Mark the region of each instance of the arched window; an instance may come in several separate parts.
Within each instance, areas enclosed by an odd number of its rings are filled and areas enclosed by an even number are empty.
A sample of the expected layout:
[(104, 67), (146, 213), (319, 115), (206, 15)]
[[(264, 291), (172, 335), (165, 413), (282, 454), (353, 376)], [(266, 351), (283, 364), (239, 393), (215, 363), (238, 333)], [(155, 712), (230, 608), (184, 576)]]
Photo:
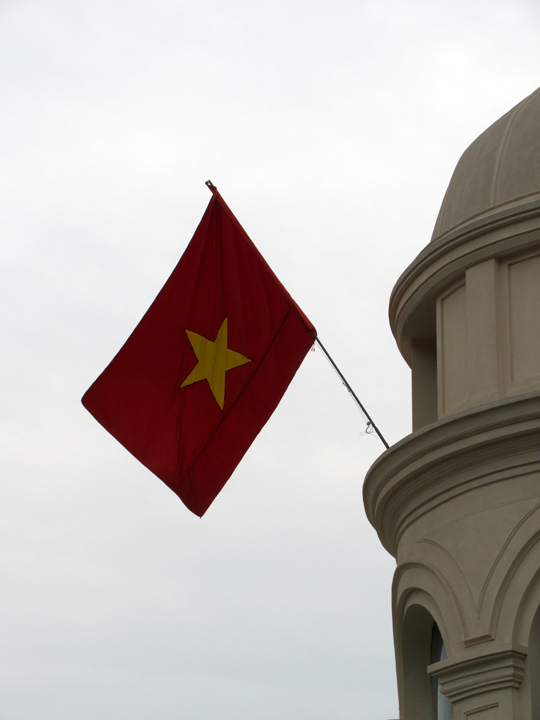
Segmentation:
[[(437, 678), (432, 676), (431, 684), (432, 690), (432, 715), (435, 720), (451, 720), (451, 712), (450, 701), (441, 691), (441, 687)], [(444, 642), (442, 636), (436, 623), (433, 624), (431, 643), (431, 663), (435, 663), (447, 659), (447, 654)]]
[(540, 685), (537, 678), (540, 677), (540, 607), (536, 612), (531, 628), (528, 644), (528, 655), (526, 663), (526, 669), (527, 676), (524, 684), (529, 686), (530, 690), (531, 712), (531, 717), (536, 718), (540, 717)]
[(401, 666), (399, 670), (401, 687), (402, 715), (409, 720), (438, 720), (437, 711), (437, 705), (433, 703), (433, 694), (432, 679), (427, 669), (432, 660), (431, 650), (434, 622), (434, 617), (423, 605), (414, 603), (409, 606), (404, 614), (402, 630), (401, 651)]

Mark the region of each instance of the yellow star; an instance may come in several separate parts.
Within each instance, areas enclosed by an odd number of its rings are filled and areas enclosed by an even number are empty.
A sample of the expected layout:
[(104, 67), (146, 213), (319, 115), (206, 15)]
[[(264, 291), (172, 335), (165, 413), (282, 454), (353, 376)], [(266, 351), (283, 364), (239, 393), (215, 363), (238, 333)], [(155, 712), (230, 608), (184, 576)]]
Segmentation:
[(214, 342), (194, 332), (186, 329), (186, 333), (197, 358), (198, 362), (194, 368), (183, 382), (181, 388), (203, 380), (207, 380), (214, 397), (219, 406), (223, 411), (225, 395), (225, 377), (227, 371), (252, 361), (239, 353), (228, 348), (228, 318), (225, 317)]

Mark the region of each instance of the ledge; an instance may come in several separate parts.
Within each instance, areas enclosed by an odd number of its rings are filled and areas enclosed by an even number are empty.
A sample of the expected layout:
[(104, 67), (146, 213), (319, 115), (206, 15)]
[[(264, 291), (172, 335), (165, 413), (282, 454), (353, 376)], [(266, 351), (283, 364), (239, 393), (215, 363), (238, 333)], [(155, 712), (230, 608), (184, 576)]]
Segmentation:
[(460, 657), (442, 661), (428, 666), (428, 672), (439, 680), (443, 694), (453, 702), (459, 701), (482, 693), (505, 688), (519, 688), (524, 676), (524, 668), (527, 649), (515, 644), (492, 649), (490, 653), (471, 657)]
[(467, 268), (489, 258), (502, 256), (540, 243), (540, 200), (536, 199), (516, 206), (507, 207), (466, 223), (438, 238), (427, 245), (397, 280), (390, 298), (389, 313), (391, 328), (403, 357), (410, 365), (410, 340), (414, 337), (426, 337), (426, 332), (435, 334), (434, 298), (443, 287), (465, 273)]
[[(525, 453), (535, 453), (540, 462), (540, 393), (531, 393), (492, 403), (450, 417), (427, 426), (407, 436), (382, 454), (369, 469), (364, 482), (363, 492), (365, 509), (369, 520), (376, 530), (383, 546), (396, 557), (398, 543), (402, 534), (417, 518), (453, 497), (470, 489), (471, 481), (465, 472), (498, 463), (510, 468)], [(476, 473), (473, 480), (477, 485), (487, 481), (484, 473)]]

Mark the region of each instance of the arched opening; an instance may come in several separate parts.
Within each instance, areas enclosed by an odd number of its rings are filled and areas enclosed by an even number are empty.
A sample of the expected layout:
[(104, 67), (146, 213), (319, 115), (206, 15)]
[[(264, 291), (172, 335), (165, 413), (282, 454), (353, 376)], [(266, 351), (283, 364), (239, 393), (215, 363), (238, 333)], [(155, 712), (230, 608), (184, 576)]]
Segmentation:
[[(437, 677), (431, 676), (431, 685), (432, 717), (436, 720), (451, 720), (451, 708), (449, 699), (441, 692), (441, 687)], [(447, 659), (447, 654), (445, 644), (436, 622), (434, 622), (432, 629), (431, 652), (431, 663), (436, 663)]]
[(530, 688), (531, 714), (531, 718), (540, 718), (540, 608), (538, 608), (531, 626), (528, 645), (528, 654), (527, 661), (528, 669), (527, 673), (529, 682), (524, 685), (528, 684)]
[(411, 605), (406, 611), (403, 623), (402, 646), (403, 674), (403, 701), (404, 717), (408, 720), (451, 720), (451, 706), (449, 700), (441, 692), (437, 678), (431, 676), (427, 670), (429, 665), (446, 659), (446, 648), (438, 626), (430, 612), (422, 605)]
[(407, 608), (403, 619), (402, 638), (403, 682), (403, 702), (404, 718), (418, 720), (434, 720), (432, 709), (431, 688), (431, 678), (426, 670), (431, 661), (431, 651), (432, 631), (434, 620), (430, 613), (423, 606), (414, 604)]

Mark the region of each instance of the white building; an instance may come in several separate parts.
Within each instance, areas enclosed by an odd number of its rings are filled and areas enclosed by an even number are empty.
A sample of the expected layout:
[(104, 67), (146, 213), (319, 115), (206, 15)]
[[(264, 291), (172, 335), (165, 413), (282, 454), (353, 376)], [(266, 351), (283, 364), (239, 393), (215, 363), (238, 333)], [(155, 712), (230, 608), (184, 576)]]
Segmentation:
[(430, 242), (399, 278), (390, 300), (390, 320), (399, 349), (412, 370), (413, 432), (381, 455), (367, 474), (364, 489), (365, 509), (384, 546), (397, 560), (392, 592), (394, 633), (401, 720), (514, 720), (540, 720), (540, 88), (492, 125), (464, 152), (453, 174)]

